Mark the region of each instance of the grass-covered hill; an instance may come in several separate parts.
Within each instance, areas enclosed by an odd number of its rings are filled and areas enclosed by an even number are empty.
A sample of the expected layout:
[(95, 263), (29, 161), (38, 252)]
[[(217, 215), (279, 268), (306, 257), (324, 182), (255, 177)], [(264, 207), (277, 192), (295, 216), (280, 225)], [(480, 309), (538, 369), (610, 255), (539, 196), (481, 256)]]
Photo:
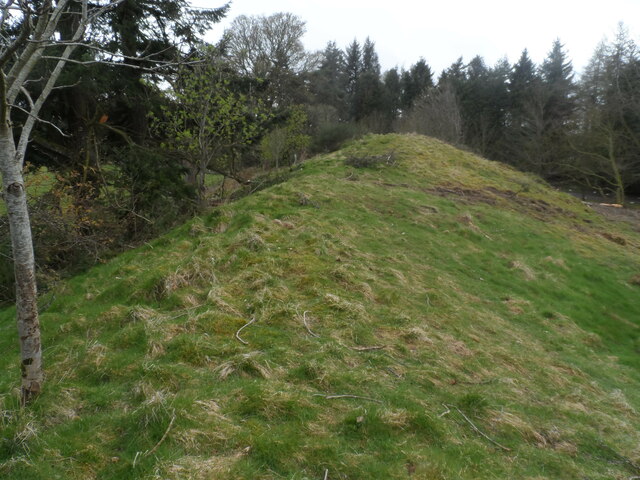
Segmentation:
[(45, 393), (29, 409), (18, 408), (19, 369), (13, 310), (0, 311), (0, 477), (4, 479), (586, 479), (627, 479), (640, 477), (640, 235), (627, 224), (609, 222), (576, 199), (553, 190), (531, 177), (422, 136), (370, 136), (336, 153), (308, 161), (285, 182), (208, 213), (161, 238), (67, 282), (41, 300), (49, 305), (42, 316), (47, 381)]

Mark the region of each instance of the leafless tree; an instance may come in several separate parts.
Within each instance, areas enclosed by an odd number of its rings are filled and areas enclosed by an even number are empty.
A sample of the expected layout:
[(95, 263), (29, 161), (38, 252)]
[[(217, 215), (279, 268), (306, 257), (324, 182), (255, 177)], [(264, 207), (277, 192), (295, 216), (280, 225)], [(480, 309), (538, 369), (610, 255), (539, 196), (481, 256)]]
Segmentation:
[(460, 144), (462, 140), (462, 119), (458, 100), (453, 88), (447, 82), (442, 86), (430, 91), (417, 101), (413, 109), (400, 122), (400, 131), (412, 132), (432, 136), (454, 145)]
[(268, 16), (238, 16), (225, 33), (223, 43), (227, 48), (231, 65), (241, 74), (265, 80), (269, 83), (273, 104), (282, 103), (287, 97), (287, 91), (296, 75), (309, 69), (319, 58), (315, 55), (308, 55), (305, 51), (301, 39), (305, 32), (305, 22), (298, 17), (290, 13), (278, 13)]
[[(33, 127), (40, 120), (39, 114), (43, 105), (56, 86), (57, 81), (76, 49), (84, 45), (85, 35), (94, 21), (123, 0), (98, 1), (78, 0), (39, 1), (31, 0), (4, 0), (0, 5), (0, 173), (2, 177), (3, 197), (6, 204), (10, 228), (16, 284), (17, 325), (21, 350), (21, 365), (22, 373), (21, 400), (24, 405), (41, 392), (43, 381), (42, 357), (33, 246), (23, 172), (25, 156)], [(74, 27), (72, 37), (62, 41), (57, 32), (62, 21), (70, 21)], [(11, 115), (14, 110), (21, 110), (27, 118), (21, 126), (12, 124)], [(37, 95), (31, 93), (30, 88), (34, 83), (32, 76), (37, 67), (39, 76), (47, 72), (38, 86)], [(17, 31), (16, 35), (9, 35), (10, 31)]]

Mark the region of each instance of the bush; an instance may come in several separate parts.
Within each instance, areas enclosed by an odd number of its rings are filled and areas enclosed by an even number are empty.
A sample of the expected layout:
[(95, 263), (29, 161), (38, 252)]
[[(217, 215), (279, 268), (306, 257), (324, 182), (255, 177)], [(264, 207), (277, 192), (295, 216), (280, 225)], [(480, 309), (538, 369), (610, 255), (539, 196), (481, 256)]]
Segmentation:
[(313, 153), (324, 153), (337, 150), (342, 147), (345, 142), (361, 136), (360, 130), (355, 124), (349, 123), (332, 123), (321, 126), (313, 139), (312, 146)]

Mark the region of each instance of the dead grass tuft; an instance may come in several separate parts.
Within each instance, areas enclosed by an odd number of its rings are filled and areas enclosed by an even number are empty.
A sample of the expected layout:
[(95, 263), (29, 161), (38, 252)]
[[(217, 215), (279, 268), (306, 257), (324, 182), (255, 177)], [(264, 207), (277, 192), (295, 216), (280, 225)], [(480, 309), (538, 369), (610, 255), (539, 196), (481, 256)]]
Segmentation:
[(514, 260), (509, 263), (510, 268), (521, 272), (527, 281), (531, 281), (536, 279), (536, 274), (534, 270), (527, 265), (521, 260)]
[(565, 259), (550, 257), (552, 256), (546, 256), (542, 261), (546, 263), (549, 263), (564, 269), (568, 271), (568, 268), (564, 260)]
[(226, 294), (222, 289), (218, 288), (214, 288), (209, 291), (207, 295), (207, 300), (214, 305), (224, 312), (232, 314), (241, 317), (243, 316), (241, 312), (233, 306), (225, 301), (222, 297)]
[(507, 298), (503, 301), (510, 312), (516, 315), (520, 315), (524, 313), (526, 308), (530, 306), (530, 302), (522, 299), (514, 298)]
[(626, 414), (632, 415), (636, 415), (636, 410), (632, 407), (623, 391), (619, 389), (614, 389), (609, 395), (611, 401), (611, 405), (616, 409)]
[(146, 307), (138, 306), (134, 306), (128, 313), (128, 319), (133, 322), (142, 322), (148, 325), (152, 325), (156, 324), (160, 317), (156, 310)]
[(278, 226), (286, 229), (291, 230), (295, 228), (295, 225), (291, 222), (278, 219), (276, 219), (272, 222), (277, 225), (279, 225)]
[(258, 234), (254, 232), (248, 232), (241, 240), (241, 244), (248, 249), (252, 251), (260, 251), (267, 248), (267, 244), (265, 240)]
[(419, 327), (411, 327), (402, 333), (401, 336), (406, 342), (413, 343), (419, 343), (434, 344), (433, 340), (427, 335), (426, 331)]
[(333, 294), (328, 293), (324, 295), (325, 301), (329, 306), (335, 310), (348, 314), (353, 317), (361, 319), (366, 319), (368, 316), (365, 308), (362, 304), (355, 302), (351, 302), (344, 299), (338, 296)]
[(257, 377), (267, 379), (272, 377), (272, 370), (262, 352), (255, 351), (249, 353), (237, 355), (230, 360), (219, 365), (215, 370), (221, 380), (223, 380), (233, 375), (237, 375), (243, 377)]
[(218, 478), (222, 475), (227, 474), (231, 471), (233, 465), (247, 455), (250, 451), (250, 446), (232, 453), (225, 455), (185, 456), (179, 459), (179, 461), (169, 463), (158, 469), (162, 472), (157, 474), (152, 478), (155, 480), (209, 480)]
[(441, 337), (450, 351), (455, 354), (462, 357), (469, 357), (475, 353), (470, 349), (467, 346), (463, 341), (456, 339), (452, 336), (448, 334), (442, 334)]
[(86, 354), (85, 362), (91, 363), (96, 367), (100, 367), (108, 355), (109, 349), (105, 346), (95, 341), (88, 343)]
[(192, 286), (207, 285), (217, 284), (218, 281), (214, 271), (214, 263), (213, 259), (201, 258), (197, 258), (185, 266), (177, 268), (174, 272), (166, 276), (160, 281), (156, 287), (156, 296), (159, 298), (165, 298), (169, 295), (181, 289)]

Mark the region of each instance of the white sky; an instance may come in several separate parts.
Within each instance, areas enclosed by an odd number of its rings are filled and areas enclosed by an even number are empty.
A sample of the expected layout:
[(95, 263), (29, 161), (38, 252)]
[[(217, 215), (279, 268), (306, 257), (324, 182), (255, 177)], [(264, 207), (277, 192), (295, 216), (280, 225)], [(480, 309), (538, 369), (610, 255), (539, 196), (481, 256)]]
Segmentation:
[[(492, 65), (505, 55), (512, 64), (517, 61), (523, 49), (528, 48), (530, 56), (537, 64), (542, 62), (555, 39), (559, 38), (577, 70), (581, 70), (588, 62), (596, 46), (605, 36), (612, 38), (622, 20), (636, 41), (640, 32), (640, 0), (541, 0), (525, 2), (521, 0), (440, 0), (436, 2), (421, 0), (330, 0), (315, 1), (295, 0), (233, 0), (228, 17), (214, 28), (207, 40), (216, 41), (234, 18), (240, 15), (266, 15), (278, 12), (291, 12), (306, 21), (307, 34), (302, 39), (307, 50), (323, 50), (328, 41), (334, 40), (343, 49), (356, 37), (361, 44), (368, 35), (374, 41), (384, 70), (397, 66), (408, 68), (423, 56), (436, 76), (460, 56), (467, 62), (476, 55), (481, 55), (488, 65)], [(193, 0), (193, 6), (214, 7), (222, 5), (226, 0)]]

